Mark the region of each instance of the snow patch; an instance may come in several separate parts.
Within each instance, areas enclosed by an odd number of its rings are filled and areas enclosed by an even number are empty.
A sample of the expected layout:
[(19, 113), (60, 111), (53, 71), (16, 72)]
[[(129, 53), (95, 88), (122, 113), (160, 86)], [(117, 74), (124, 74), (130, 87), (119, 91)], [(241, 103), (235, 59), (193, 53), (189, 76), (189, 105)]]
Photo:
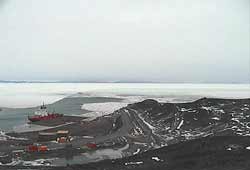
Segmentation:
[(232, 118), (231, 120), (239, 123), (241, 122), (237, 119), (239, 118)]
[(123, 164), (127, 166), (128, 165), (136, 165), (143, 164), (143, 162), (141, 161), (137, 161), (139, 162), (128, 162)]
[(133, 129), (133, 132), (134, 136), (142, 135), (143, 133), (142, 129), (137, 126)]
[(105, 115), (101, 112), (88, 112), (90, 113), (86, 113), (81, 116), (87, 117), (88, 118), (81, 121), (90, 121), (102, 116), (103, 116)]
[(182, 126), (184, 122), (184, 120), (181, 120), (180, 124), (178, 125), (177, 129), (180, 129), (181, 125)]
[(202, 106), (201, 108), (208, 111), (212, 110), (211, 107)]
[(81, 109), (87, 110), (91, 111), (91, 112), (81, 115), (85, 117), (91, 118), (91, 120), (96, 119), (94, 118), (100, 117), (106, 115), (108, 115), (114, 112), (115, 111), (127, 106), (130, 103), (120, 102), (108, 102), (104, 103), (93, 103), (83, 104), (81, 107)]
[(139, 147), (136, 151), (136, 152), (133, 153), (133, 155), (135, 155), (139, 153), (140, 151)]
[(150, 159), (157, 161), (157, 162), (162, 161), (164, 160), (162, 160), (158, 157), (153, 157)]
[(88, 139), (93, 139), (95, 137), (91, 136), (82, 136), (83, 138)]
[(148, 144), (147, 143), (135, 142), (134, 143), (134, 144), (139, 145), (147, 146)]
[(0, 132), (0, 141), (3, 140), (1, 141), (14, 140), (28, 140), (25, 138), (18, 138), (6, 135), (5, 132), (1, 131)]
[(39, 159), (32, 161), (16, 160), (14, 160), (10, 163), (4, 165), (9, 165), (13, 166), (17, 165), (30, 166), (47, 166), (51, 165), (51, 161), (55, 159), (55, 158), (51, 159)]
[(143, 117), (139, 114), (138, 113), (139, 118), (145, 123), (143, 124), (146, 124), (153, 132), (156, 128), (144, 120), (144, 118), (141, 118)]
[(213, 117), (211, 119), (215, 120), (219, 120), (221, 119), (217, 117)]

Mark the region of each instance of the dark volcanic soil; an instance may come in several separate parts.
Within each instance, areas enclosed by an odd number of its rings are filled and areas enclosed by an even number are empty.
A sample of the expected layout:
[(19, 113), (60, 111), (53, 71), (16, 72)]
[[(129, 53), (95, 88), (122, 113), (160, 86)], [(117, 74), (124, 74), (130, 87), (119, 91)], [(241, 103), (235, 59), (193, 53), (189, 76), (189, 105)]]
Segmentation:
[[(82, 165), (71, 165), (67, 167), (32, 167), (32, 169), (71, 169), (115, 170), (122, 169), (127, 170), (131, 169), (148, 170), (154, 169), (181, 170), (249, 170), (250, 162), (250, 99), (223, 99), (203, 98), (196, 101), (187, 103), (160, 103), (154, 100), (149, 99), (138, 103), (131, 104), (107, 116), (100, 117), (91, 121), (80, 120), (72, 118), (71, 123), (47, 130), (42, 132), (54, 132), (58, 130), (69, 130), (73, 139), (71, 142), (73, 148), (67, 151), (74, 155), (80, 154), (78, 148), (89, 142), (93, 142), (98, 145), (97, 152), (105, 148), (115, 151), (122, 148), (121, 155), (124, 158), (112, 160), (107, 155), (106, 160)], [(0, 147), (2, 153), (12, 155), (12, 151), (24, 149), (28, 142), (37, 142), (37, 136), (38, 132), (28, 132), (30, 133), (8, 134), (17, 137), (28, 138), (27, 141), (12, 139), (5, 140), (6, 147)], [(51, 151), (43, 154), (37, 153), (35, 158), (25, 153), (17, 159), (33, 160), (40, 158), (66, 157), (61, 153), (64, 150), (63, 145), (48, 141), (42, 144), (48, 145)], [(16, 166), (14, 167), (0, 166), (1, 168), (26, 169), (31, 167)], [(63, 123), (70, 122), (66, 120), (62, 120)], [(94, 153), (91, 150), (90, 155)]]
[[(208, 137), (199, 139), (191, 140), (187, 142), (181, 142), (177, 144), (172, 145), (149, 151), (133, 156), (121, 159), (113, 160), (107, 160), (96, 163), (92, 163), (84, 165), (77, 165), (66, 167), (19, 167), (25, 169), (33, 168), (31, 169), (52, 170), (119, 170), (152, 170), (156, 169), (161, 170), (249, 170), (250, 164), (250, 150), (246, 149), (246, 147), (250, 146), (250, 137), (230, 136), (216, 137)], [(18, 167), (1, 167), (7, 170), (15, 169)]]

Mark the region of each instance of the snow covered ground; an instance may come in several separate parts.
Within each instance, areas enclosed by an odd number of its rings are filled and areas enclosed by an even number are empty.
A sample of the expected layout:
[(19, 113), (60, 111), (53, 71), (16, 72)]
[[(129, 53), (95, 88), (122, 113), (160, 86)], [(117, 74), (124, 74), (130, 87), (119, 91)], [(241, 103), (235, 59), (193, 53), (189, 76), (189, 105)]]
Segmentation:
[(84, 104), (82, 105), (82, 109), (83, 109), (95, 112), (99, 112), (101, 114), (99, 115), (104, 115), (109, 114), (121, 108), (125, 107), (130, 103), (124, 102), (109, 102), (105, 103), (94, 103)]
[[(158, 101), (159, 102), (170, 102), (175, 100), (175, 99), (167, 97), (161, 96), (157, 96), (137, 95), (123, 95), (107, 94), (90, 93), (92, 94), (84, 93), (80, 93), (76, 94), (69, 97), (110, 97), (123, 99), (122, 102), (115, 102), (95, 103), (91, 103), (83, 104), (81, 107), (81, 109), (87, 110), (91, 112), (88, 113), (83, 115), (84, 117), (88, 117), (92, 119), (94, 119), (98, 117), (110, 114), (114, 112), (115, 111), (127, 106), (129, 104), (137, 102), (140, 102), (146, 99), (153, 99)], [(191, 101), (194, 99), (190, 98), (189, 100)], [(186, 101), (187, 100), (183, 100), (182, 102)]]
[(28, 140), (24, 138), (18, 138), (9, 136), (5, 134), (6, 133), (0, 130), (0, 141), (6, 141), (10, 139), (19, 140)]

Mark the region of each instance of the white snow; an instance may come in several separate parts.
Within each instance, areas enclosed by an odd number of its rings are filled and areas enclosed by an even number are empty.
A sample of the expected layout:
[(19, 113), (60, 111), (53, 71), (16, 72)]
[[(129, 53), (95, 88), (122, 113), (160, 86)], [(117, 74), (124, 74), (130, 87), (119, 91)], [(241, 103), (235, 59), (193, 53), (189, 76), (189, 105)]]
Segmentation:
[(55, 126), (43, 126), (31, 124), (25, 124), (13, 127), (13, 131), (18, 133), (23, 132), (39, 131), (48, 129), (53, 128), (59, 127), (71, 124), (73, 124), (76, 122), (67, 122), (67, 123)]
[(180, 129), (181, 125), (182, 126), (184, 122), (184, 120), (181, 120), (180, 124), (178, 125), (177, 129)]
[(160, 115), (165, 114), (161, 112), (156, 115), (158, 116), (162, 116)]
[(232, 118), (231, 120), (235, 121), (239, 123), (241, 122), (236, 118)]
[(104, 103), (93, 103), (83, 104), (81, 107), (81, 109), (89, 110), (91, 112), (83, 114), (82, 116), (87, 117), (89, 118), (84, 121), (88, 121), (93, 120), (99, 117), (108, 115), (114, 112), (115, 111), (127, 106), (130, 103), (122, 102), (108, 102)]
[(81, 136), (86, 139), (91, 139), (95, 137), (92, 136)]
[(165, 127), (165, 130), (168, 130), (172, 127)]
[(248, 110), (250, 109), (248, 107), (244, 107), (240, 109), (243, 111)]
[(22, 125), (14, 126), (13, 129), (13, 131), (18, 133), (21, 132), (25, 132), (38, 131), (45, 130), (50, 128), (52, 127), (38, 125), (32, 124), (24, 124)]
[(24, 161), (23, 164), (25, 166), (39, 166), (46, 165), (47, 166), (51, 164), (49, 163), (45, 163), (46, 159), (37, 159), (39, 160), (31, 161)]
[(99, 117), (103, 116), (105, 115), (101, 112), (88, 112), (90, 113), (86, 113), (81, 116), (83, 116), (89, 118), (87, 119), (82, 120), (84, 121), (88, 121), (93, 120)]
[(164, 160), (162, 160), (158, 157), (154, 156), (156, 157), (152, 157), (151, 159), (157, 161), (157, 162), (162, 161)]
[(237, 126), (233, 126), (230, 128), (234, 129), (239, 128)]
[(211, 119), (215, 120), (219, 120), (221, 119), (217, 117), (213, 117)]
[(141, 161), (137, 161), (139, 162), (129, 162), (125, 163), (126, 167), (128, 165), (136, 165), (143, 164), (143, 162)]
[(180, 83), (182, 84), (152, 83), (154, 84), (148, 83), (42, 83), (42, 85), (39, 83), (0, 83), (0, 102), (2, 107), (31, 107), (39, 105), (42, 101), (46, 101), (48, 103), (52, 103), (64, 97), (78, 93), (79, 97), (96, 96), (107, 96), (107, 97), (120, 95), (121, 97), (132, 96), (141, 96), (147, 98), (159, 97), (165, 97), (166, 100), (179, 102), (192, 101), (201, 97), (202, 96), (224, 98), (245, 98), (249, 97), (249, 93), (250, 89), (249, 84), (186, 84)]
[(137, 136), (138, 135), (142, 135), (143, 133), (142, 129), (137, 126), (132, 130), (134, 131), (134, 135)]
[(133, 153), (133, 155), (135, 155), (139, 153), (140, 151), (139, 147), (136, 151), (136, 152)]
[(216, 111), (221, 113), (225, 113), (224, 110), (220, 109), (217, 109)]
[(201, 108), (205, 110), (209, 110), (207, 111), (212, 110), (211, 107), (202, 106)]
[(21, 165), (26, 166), (45, 166), (43, 165), (49, 166), (50, 164), (49, 162), (55, 159), (39, 159), (32, 161), (27, 161), (21, 160), (17, 159), (19, 160), (14, 160), (10, 163), (4, 165), (9, 165), (13, 166), (21, 164)]
[(5, 137), (5, 132), (1, 131), (0, 132), (0, 140), (4, 141), (7, 140), (6, 135)]
[(156, 129), (155, 127), (151, 125), (147, 122), (143, 119), (145, 118), (141, 118), (143, 117), (139, 114), (138, 113), (139, 118), (153, 131)]
[(25, 138), (18, 138), (6, 135), (5, 132), (1, 131), (0, 132), (0, 140), (5, 141), (9, 139), (18, 140), (28, 140)]
[(20, 164), (21, 162), (21, 160), (13, 160), (12, 158), (12, 162), (5, 164), (6, 165), (14, 166)]
[(81, 108), (87, 110), (94, 112), (100, 112), (104, 114), (102, 115), (106, 115), (114, 112), (115, 111), (127, 106), (130, 103), (120, 102), (107, 102), (105, 103), (93, 103), (83, 104)]
[(181, 111), (184, 112), (194, 112), (197, 111), (190, 108), (188, 109), (185, 108), (181, 108)]
[(134, 144), (139, 145), (147, 146), (149, 144), (145, 143), (139, 142), (134, 142)]
[(224, 110), (220, 109), (217, 108), (212, 106), (210, 107), (202, 106), (201, 108), (206, 110), (209, 111), (215, 111), (221, 113), (225, 113)]

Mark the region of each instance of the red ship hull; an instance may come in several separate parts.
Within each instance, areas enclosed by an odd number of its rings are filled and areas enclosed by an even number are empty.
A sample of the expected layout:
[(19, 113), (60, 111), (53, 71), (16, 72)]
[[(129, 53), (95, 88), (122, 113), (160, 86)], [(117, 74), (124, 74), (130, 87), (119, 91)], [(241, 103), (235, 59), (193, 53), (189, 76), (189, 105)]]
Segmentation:
[(64, 114), (58, 114), (52, 113), (54, 114), (49, 114), (45, 116), (33, 115), (35, 116), (28, 116), (28, 118), (31, 122), (35, 122), (43, 120), (49, 120), (54, 119), (60, 117), (64, 116), (62, 115)]

